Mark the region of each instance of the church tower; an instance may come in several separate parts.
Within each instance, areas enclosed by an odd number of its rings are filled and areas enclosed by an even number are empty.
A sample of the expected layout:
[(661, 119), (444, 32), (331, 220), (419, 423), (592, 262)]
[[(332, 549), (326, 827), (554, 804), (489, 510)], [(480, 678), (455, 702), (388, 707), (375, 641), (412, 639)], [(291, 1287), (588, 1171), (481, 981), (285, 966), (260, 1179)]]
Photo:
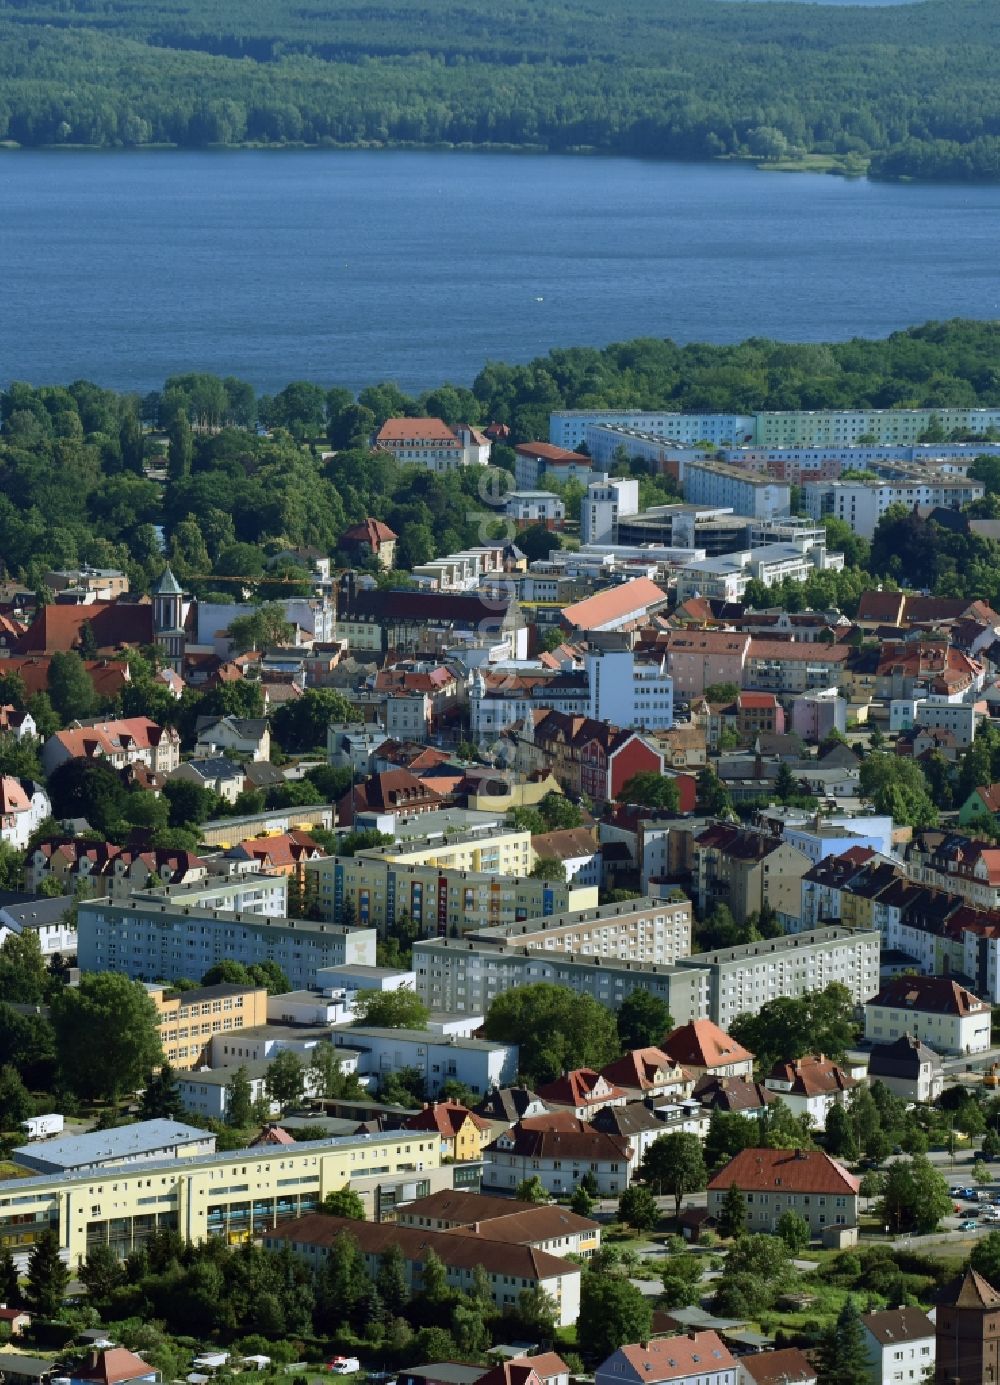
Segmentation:
[(182, 671), (185, 646), (185, 632), (183, 626), (183, 592), (168, 565), (152, 589), (154, 638), (166, 664), (180, 675)]
[(935, 1385), (983, 1385), (1000, 1380), (1000, 1294), (976, 1271), (969, 1269), (952, 1300), (939, 1304), (936, 1321), (936, 1362)]

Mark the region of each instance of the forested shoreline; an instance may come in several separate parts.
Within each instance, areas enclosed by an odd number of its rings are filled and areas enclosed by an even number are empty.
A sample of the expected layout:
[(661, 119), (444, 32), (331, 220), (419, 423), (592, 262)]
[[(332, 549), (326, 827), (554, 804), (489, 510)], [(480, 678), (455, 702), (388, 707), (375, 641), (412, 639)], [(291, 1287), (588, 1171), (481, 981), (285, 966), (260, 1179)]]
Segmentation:
[(820, 155), (838, 169), (888, 178), (1000, 178), (1000, 15), (991, 0), (937, 0), (885, 9), (787, 3), (755, 6), (719, 0), (676, 0), (672, 3), (572, 0), (561, 6), (416, 1), (405, 13), (383, 0), (362, 8), (252, 0), (135, 0), (126, 7), (107, 7), (93, 0), (12, 0), (0, 14), (0, 139), (21, 146), (133, 147), (156, 144), (195, 148), (248, 143), (333, 146), (474, 146), (701, 160), (729, 156), (790, 164)]

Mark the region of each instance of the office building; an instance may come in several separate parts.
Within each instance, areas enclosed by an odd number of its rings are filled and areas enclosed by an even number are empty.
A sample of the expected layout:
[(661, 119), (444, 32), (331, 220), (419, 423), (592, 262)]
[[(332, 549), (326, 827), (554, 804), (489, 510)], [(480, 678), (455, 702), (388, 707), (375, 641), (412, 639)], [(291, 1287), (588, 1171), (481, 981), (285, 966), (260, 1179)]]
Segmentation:
[(738, 467), (712, 460), (686, 462), (683, 479), (683, 492), (685, 501), (696, 504), (731, 508), (736, 514), (749, 516), (753, 519), (768, 519), (791, 515), (791, 487), (786, 483), (756, 475)]
[(202, 1066), (207, 1062), (213, 1034), (238, 1031), (267, 1021), (268, 997), (266, 989), (249, 986), (222, 984), (174, 992), (162, 984), (147, 984), (147, 991), (156, 1006), (159, 1018), (158, 1028), (165, 1061), (179, 1072)]
[(676, 600), (681, 603), (695, 596), (730, 602), (742, 601), (750, 581), (757, 581), (768, 587), (787, 581), (804, 582), (816, 572), (844, 570), (844, 554), (827, 550), (825, 536), (818, 539), (804, 536), (788, 542), (767, 543), (762, 546), (685, 563), (680, 566), (676, 580)]

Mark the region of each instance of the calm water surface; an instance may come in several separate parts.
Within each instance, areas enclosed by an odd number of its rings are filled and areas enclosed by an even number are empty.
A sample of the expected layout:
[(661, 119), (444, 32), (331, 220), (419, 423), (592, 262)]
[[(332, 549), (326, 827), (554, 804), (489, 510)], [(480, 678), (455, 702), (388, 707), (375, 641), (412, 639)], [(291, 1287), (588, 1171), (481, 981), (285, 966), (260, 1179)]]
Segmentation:
[(1000, 317), (1000, 188), (890, 186), (819, 175), (767, 174), (739, 166), (694, 166), (615, 159), (421, 153), (220, 152), (0, 154), (0, 381), (65, 382), (82, 376), (119, 389), (154, 389), (172, 371), (196, 369), (237, 375), (268, 391), (298, 377), (356, 387), (387, 377), (414, 391), (448, 379), (469, 383), (487, 359), (524, 361), (555, 346), (605, 343), (645, 335), (724, 342), (755, 335), (802, 341), (880, 334), (933, 317)]

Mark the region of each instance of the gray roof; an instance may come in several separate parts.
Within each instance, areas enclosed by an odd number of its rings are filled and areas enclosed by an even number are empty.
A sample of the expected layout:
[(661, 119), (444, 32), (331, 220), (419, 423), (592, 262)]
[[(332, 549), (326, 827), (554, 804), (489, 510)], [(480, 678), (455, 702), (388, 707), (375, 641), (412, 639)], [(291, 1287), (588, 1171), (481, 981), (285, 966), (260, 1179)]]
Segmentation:
[(0, 912), (14, 930), (22, 930), (52, 926), (62, 921), (74, 904), (73, 896), (42, 896), (24, 895), (16, 902), (7, 903), (0, 899)]
[(487, 1052), (516, 1046), (493, 1041), (444, 1035), (425, 1030), (400, 1029), (363, 1026), (352, 1026), (345, 1030), (333, 1030), (334, 1040), (339, 1052), (339, 1041), (341, 1034), (346, 1034), (359, 1041), (359, 1046), (363, 1046), (364, 1039), (381, 1039), (394, 1040), (411, 1043), (421, 1043), (431, 1046), (450, 1046), (461, 1049), (474, 1051)]
[(107, 1160), (137, 1157), (178, 1144), (199, 1142), (209, 1138), (210, 1132), (174, 1120), (156, 1119), (107, 1130), (94, 1130), (81, 1135), (22, 1146), (13, 1151), (12, 1157), (17, 1162), (38, 1160), (67, 1169), (81, 1168)]
[(245, 778), (245, 773), (242, 766), (222, 756), (191, 760), (184, 763), (205, 779), (224, 780), (238, 777)]
[(152, 595), (182, 595), (182, 590), (168, 565), (151, 589)]
[(40, 1376), (52, 1374), (56, 1368), (55, 1360), (4, 1351), (0, 1357), (0, 1366), (7, 1375)]
[(238, 734), (245, 737), (254, 737), (259, 739), (268, 729), (269, 723), (266, 718), (242, 718), (225, 715), (218, 716), (206, 715), (199, 715), (196, 719), (195, 728), (198, 736), (204, 731), (221, 724), (229, 726)]

